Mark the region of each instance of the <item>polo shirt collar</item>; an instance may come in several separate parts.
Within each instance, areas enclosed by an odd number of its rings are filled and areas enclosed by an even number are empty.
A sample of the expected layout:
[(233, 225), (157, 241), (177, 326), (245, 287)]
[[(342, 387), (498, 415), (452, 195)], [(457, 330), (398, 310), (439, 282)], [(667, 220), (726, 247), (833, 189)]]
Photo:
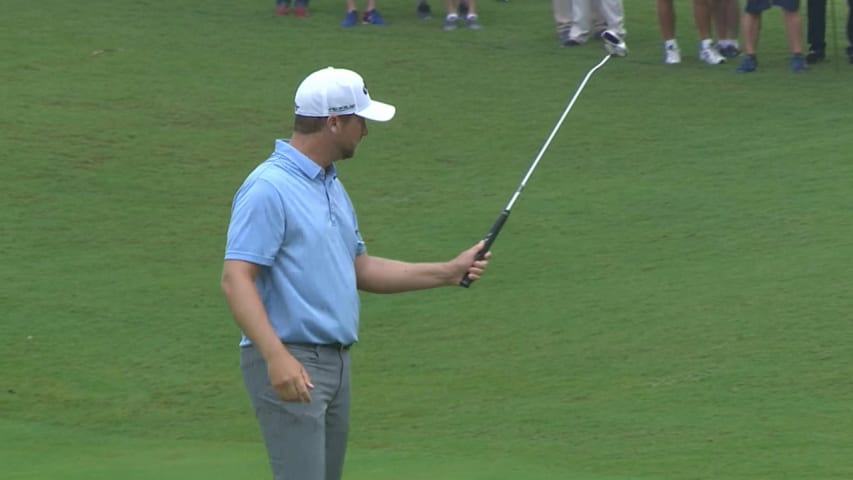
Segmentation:
[[(316, 178), (321, 177), (323, 173), (323, 169), (297, 149), (291, 146), (288, 139), (277, 139), (275, 142), (275, 148), (274, 153), (279, 156), (290, 160), (309, 178)], [(336, 178), (336, 169), (333, 164), (326, 169), (326, 176), (332, 178)]]

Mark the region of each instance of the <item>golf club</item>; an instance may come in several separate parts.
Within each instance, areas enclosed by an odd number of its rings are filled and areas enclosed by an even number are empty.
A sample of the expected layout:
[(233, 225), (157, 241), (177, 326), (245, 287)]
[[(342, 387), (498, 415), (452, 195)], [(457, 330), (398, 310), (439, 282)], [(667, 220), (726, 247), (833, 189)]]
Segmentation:
[[(477, 253), (474, 259), (481, 260), (490, 249), (507, 220), (512, 208), (557, 132), (593, 73), (603, 66), (612, 56), (627, 56), (627, 48), (620, 36), (609, 30), (601, 34), (607, 54), (600, 62), (590, 69), (581, 82), (544, 143), (532, 161), (520, 183), (504, 208), (483, 238), (484, 245)], [(472, 282), (467, 273), (458, 284), (468, 289)]]

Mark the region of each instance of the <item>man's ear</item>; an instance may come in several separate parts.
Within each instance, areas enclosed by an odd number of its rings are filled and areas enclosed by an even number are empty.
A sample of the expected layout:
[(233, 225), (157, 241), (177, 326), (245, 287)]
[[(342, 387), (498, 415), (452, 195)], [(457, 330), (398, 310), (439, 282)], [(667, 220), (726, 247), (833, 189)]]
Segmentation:
[(335, 115), (330, 115), (327, 119), (326, 124), (327, 122), (327, 126), (332, 133), (337, 133), (339, 122), (339, 117)]

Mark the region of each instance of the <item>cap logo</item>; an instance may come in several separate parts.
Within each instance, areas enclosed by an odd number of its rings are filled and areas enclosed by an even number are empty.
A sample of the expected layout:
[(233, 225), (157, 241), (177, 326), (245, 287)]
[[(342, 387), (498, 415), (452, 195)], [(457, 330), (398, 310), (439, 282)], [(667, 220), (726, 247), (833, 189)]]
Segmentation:
[(346, 105), (335, 107), (330, 106), (329, 108), (329, 112), (332, 113), (344, 111), (349, 110), (354, 110), (356, 106), (355, 104), (348, 104), (350, 105)]

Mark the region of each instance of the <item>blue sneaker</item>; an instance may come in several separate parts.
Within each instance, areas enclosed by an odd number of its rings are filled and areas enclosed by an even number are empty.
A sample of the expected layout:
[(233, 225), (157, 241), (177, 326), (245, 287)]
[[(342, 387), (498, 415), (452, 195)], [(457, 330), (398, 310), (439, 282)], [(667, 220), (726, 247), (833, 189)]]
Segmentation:
[(346, 13), (343, 20), (340, 25), (343, 27), (352, 27), (358, 24), (358, 15), (356, 11), (351, 11)]
[(796, 53), (791, 56), (790, 62), (790, 68), (793, 73), (801, 73), (806, 71), (806, 65), (804, 57), (801, 53)]
[(365, 12), (362, 19), (364, 24), (379, 25), (386, 25), (384, 20), (376, 9)]
[(737, 66), (736, 71), (738, 73), (750, 73), (755, 71), (757, 67), (758, 63), (755, 55), (744, 55), (744, 56), (739, 65)]

